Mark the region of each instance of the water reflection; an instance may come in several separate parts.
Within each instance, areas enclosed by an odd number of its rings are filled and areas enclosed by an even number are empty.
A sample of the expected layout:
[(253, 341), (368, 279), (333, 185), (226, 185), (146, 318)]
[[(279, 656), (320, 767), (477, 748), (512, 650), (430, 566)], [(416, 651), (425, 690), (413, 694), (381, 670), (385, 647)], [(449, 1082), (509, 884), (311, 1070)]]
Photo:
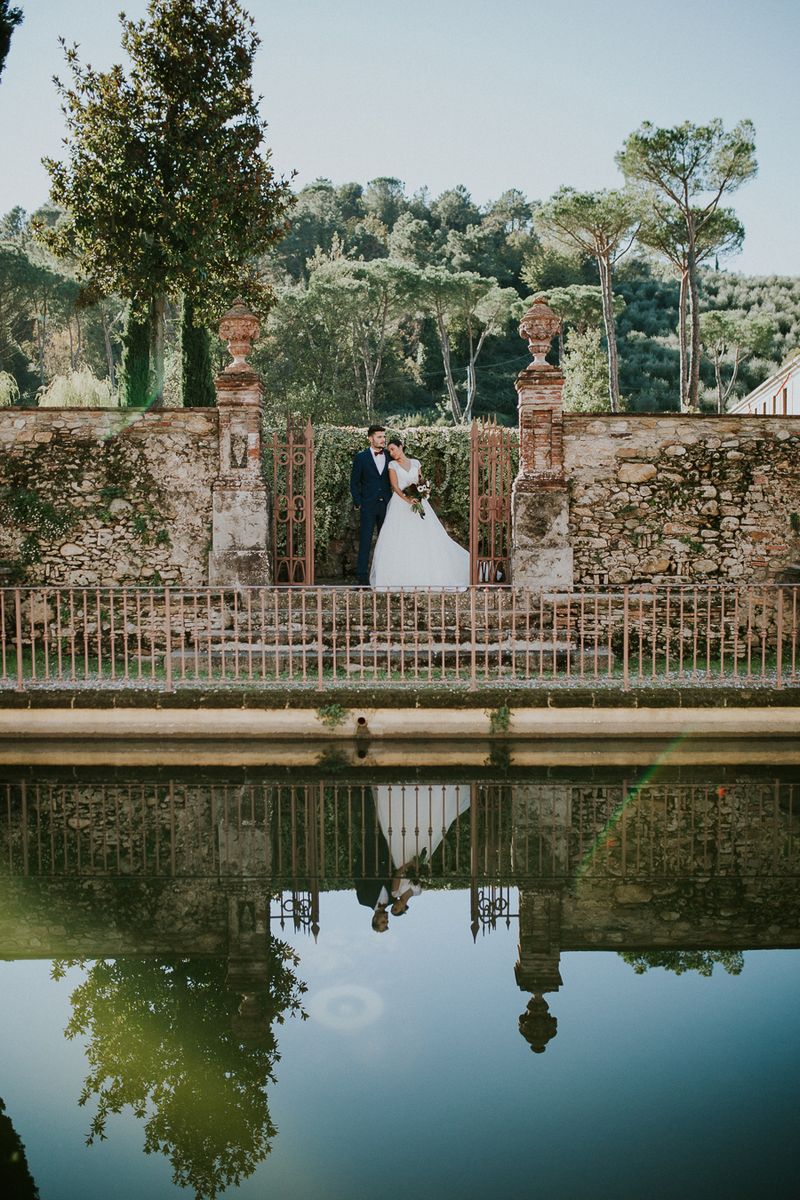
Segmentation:
[[(86, 975), (73, 993), (67, 1036), (86, 1039), (88, 1071), (80, 1101), (92, 1110), (89, 1140), (105, 1137), (109, 1116), (128, 1107), (143, 1121), (145, 1151), (167, 1155), (176, 1184), (208, 1197), (248, 1176), (269, 1152), (275, 1131), (268, 1102), (278, 1056), (276, 1026), (303, 1009), (302, 963), (284, 938), (299, 931), (324, 939), (326, 895), (350, 892), (354, 920), (373, 925), (376, 945), (424, 918), (426, 903), (444, 888), (463, 893), (463, 922), (478, 940), (501, 926), (518, 928), (517, 960), (507, 962), (522, 993), (519, 1034), (536, 1055), (557, 1037), (556, 995), (562, 987), (561, 958), (564, 951), (616, 950), (637, 974), (658, 967), (676, 973), (740, 972), (745, 948), (800, 946), (798, 775), (718, 767), (649, 778), (600, 771), (546, 772), (539, 777), (419, 780), (234, 775), (201, 778), (160, 772), (95, 775), (22, 772), (2, 782), (0, 956), (56, 958), (56, 978), (70, 964), (83, 963)], [(382, 1001), (368, 980), (317, 992), (310, 1007), (311, 1024), (353, 1032), (380, 1018)]]

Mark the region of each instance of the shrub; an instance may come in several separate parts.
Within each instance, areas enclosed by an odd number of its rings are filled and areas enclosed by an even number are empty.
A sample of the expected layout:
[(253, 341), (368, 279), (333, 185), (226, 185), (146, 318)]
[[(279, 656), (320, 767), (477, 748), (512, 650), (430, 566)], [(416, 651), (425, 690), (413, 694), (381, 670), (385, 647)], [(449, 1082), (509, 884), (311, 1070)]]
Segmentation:
[(86, 367), (64, 376), (57, 376), (43, 389), (37, 395), (38, 407), (68, 408), (100, 408), (119, 407), (119, 397), (114, 391), (109, 380), (98, 378)]

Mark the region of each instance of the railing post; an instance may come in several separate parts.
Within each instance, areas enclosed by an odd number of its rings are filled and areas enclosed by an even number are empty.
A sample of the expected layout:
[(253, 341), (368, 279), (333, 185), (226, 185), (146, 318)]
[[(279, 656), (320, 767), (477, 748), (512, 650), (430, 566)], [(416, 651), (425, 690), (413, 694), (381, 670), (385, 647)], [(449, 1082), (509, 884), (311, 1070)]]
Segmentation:
[(15, 610), (16, 642), (17, 670), (17, 680), (16, 691), (24, 691), (24, 681), (22, 651), (22, 608), (21, 593), (19, 588), (15, 588), (14, 592)]
[(476, 605), (475, 586), (470, 587), (470, 691), (476, 690), (477, 684), (477, 679), (476, 675), (477, 669), (476, 622)]
[(322, 692), (324, 687), (323, 678), (323, 625), (322, 594), (321, 589), (317, 587), (317, 641), (318, 675), (317, 690)]
[(776, 665), (777, 679), (776, 684), (778, 690), (782, 689), (782, 667), (783, 649), (782, 645), (783, 635), (783, 589), (779, 587), (777, 590), (777, 609), (776, 614), (777, 636), (777, 648)]
[(170, 589), (166, 587), (164, 594), (165, 636), (165, 662), (166, 684), (166, 692), (173, 692), (172, 664), (171, 659), (172, 650)]
[(629, 690), (629, 590), (627, 586), (623, 590), (623, 688), (625, 691)]

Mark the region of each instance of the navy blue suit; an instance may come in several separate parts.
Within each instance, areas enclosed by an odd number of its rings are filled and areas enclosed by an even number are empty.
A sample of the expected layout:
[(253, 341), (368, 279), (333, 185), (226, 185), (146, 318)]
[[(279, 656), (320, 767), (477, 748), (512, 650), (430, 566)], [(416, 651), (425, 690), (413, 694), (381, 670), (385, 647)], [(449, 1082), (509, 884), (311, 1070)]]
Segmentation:
[(354, 456), (351, 475), (350, 488), (353, 501), (360, 511), (359, 549), (356, 570), (358, 581), (363, 584), (368, 583), (369, 556), (374, 530), (380, 532), (392, 492), (388, 474), (390, 460), (388, 454), (382, 455), (384, 466), (382, 471), (378, 470), (372, 449), (368, 448)]

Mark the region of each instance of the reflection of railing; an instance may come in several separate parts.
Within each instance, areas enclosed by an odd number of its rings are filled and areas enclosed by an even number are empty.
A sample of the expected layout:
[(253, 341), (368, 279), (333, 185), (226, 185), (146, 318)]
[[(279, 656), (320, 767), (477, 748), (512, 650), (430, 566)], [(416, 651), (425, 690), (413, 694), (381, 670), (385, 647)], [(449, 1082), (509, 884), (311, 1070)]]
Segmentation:
[(798, 634), (800, 630), (800, 589), (794, 587), (697, 585), (541, 592), (509, 587), (477, 587), (456, 591), (373, 592), (347, 588), (166, 589), (74, 588), (0, 589), (0, 686), (22, 689), (45, 685), (175, 688), (230, 683), (264, 686), (301, 685), (322, 689), (331, 684), (407, 681), (425, 685), (444, 680), (472, 687), (498, 681), (545, 685), (565, 681), (628, 687), (647, 682), (713, 684), (743, 681), (778, 686), (798, 682)]
[(353, 887), (360, 880), (411, 872), (427, 887), (449, 882), (491, 890), (535, 880), (554, 881), (607, 876), (621, 879), (658, 878), (677, 873), (689, 875), (800, 874), (800, 784), (781, 779), (727, 779), (723, 782), (602, 783), (557, 781), (363, 785), (328, 780), (296, 785), (269, 782), (240, 784), (168, 782), (21, 782), (0, 784), (0, 873), (13, 876), (259, 879), (271, 893), (293, 893), (282, 913), (285, 921), (300, 916), (303, 899), (330, 888)]

